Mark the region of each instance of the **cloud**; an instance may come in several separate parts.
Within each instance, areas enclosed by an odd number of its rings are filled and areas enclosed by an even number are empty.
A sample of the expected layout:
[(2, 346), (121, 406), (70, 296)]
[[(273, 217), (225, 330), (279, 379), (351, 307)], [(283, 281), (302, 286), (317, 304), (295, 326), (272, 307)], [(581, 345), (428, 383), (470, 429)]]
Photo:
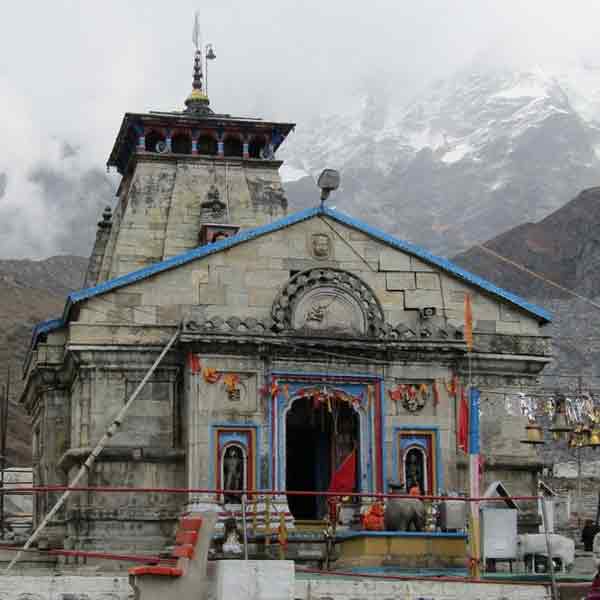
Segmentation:
[(111, 198), (116, 181), (102, 172), (124, 112), (181, 109), (191, 83), (192, 57), (191, 32), (194, 11), (199, 8), (204, 40), (215, 43), (218, 59), (210, 64), (209, 93), (215, 111), (296, 121), (299, 127), (316, 113), (342, 110), (367, 88), (383, 87), (394, 103), (404, 101), (431, 80), (446, 76), (470, 62), (523, 64), (538, 61), (575, 59), (600, 64), (595, 38), (600, 15), (600, 3), (581, 0), (575, 5), (559, 0), (455, 0), (422, 0), (415, 2), (372, 0), (368, 3), (339, 0), (257, 0), (251, 3), (231, 0), (178, 1), (176, 10), (166, 10), (163, 0), (125, 3), (115, 0), (96, 3), (56, 0), (39, 4), (11, 3), (3, 12), (4, 30), (0, 42), (2, 56), (11, 58), (0, 65), (0, 131), (4, 149), (0, 161), (0, 257), (43, 256), (53, 253), (88, 252), (100, 210)]

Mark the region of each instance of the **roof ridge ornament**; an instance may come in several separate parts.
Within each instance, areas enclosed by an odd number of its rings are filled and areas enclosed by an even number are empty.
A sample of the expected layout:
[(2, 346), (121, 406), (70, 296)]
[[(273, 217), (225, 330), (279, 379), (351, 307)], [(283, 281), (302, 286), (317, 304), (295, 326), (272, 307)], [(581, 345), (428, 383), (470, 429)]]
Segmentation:
[(205, 62), (203, 74), (203, 57), (201, 37), (201, 32), (199, 22), (199, 13), (196, 11), (194, 19), (194, 24), (192, 34), (192, 41), (195, 47), (192, 88), (191, 92), (185, 101), (186, 108), (184, 112), (200, 115), (212, 114), (213, 111), (209, 108), (209, 100), (206, 89), (206, 84), (203, 84), (203, 78), (206, 82), (207, 61), (217, 58), (212, 44), (206, 44), (204, 58)]

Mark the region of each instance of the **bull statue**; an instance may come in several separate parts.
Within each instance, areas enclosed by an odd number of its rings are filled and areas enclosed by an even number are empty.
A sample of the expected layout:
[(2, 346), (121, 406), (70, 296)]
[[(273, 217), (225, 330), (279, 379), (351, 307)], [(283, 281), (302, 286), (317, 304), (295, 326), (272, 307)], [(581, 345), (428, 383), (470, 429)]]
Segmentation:
[[(385, 531), (409, 531), (412, 524), (415, 531), (423, 531), (426, 520), (426, 511), (424, 503), (418, 498), (393, 498), (387, 500), (384, 517)], [(389, 483), (390, 493), (406, 494), (406, 489), (403, 483)]]

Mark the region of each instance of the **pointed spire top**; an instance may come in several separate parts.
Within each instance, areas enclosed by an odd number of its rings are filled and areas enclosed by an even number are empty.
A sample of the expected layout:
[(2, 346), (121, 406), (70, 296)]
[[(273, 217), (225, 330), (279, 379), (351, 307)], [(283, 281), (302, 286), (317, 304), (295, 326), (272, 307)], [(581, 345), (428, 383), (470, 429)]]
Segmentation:
[(192, 90), (185, 102), (186, 107), (185, 111), (189, 113), (204, 114), (213, 113), (209, 107), (209, 99), (203, 88), (202, 52), (201, 43), (201, 34), (199, 22), (199, 13), (195, 12), (194, 24), (192, 34), (192, 40), (195, 47), (193, 74)]

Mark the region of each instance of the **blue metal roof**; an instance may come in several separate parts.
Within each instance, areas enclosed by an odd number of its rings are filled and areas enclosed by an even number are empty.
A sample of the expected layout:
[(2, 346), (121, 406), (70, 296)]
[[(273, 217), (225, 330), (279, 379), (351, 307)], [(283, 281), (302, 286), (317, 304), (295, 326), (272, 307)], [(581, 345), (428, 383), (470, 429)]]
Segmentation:
[(552, 317), (548, 311), (520, 297), (493, 284), (485, 279), (463, 269), (449, 260), (439, 257), (416, 245), (394, 237), (361, 221), (334, 209), (322, 206), (300, 211), (266, 225), (242, 231), (235, 235), (197, 248), (152, 265), (102, 283), (96, 286), (73, 292), (68, 296), (62, 319), (55, 319), (41, 323), (34, 329), (32, 344), (34, 346), (40, 334), (62, 327), (68, 322), (71, 307), (82, 301), (131, 284), (198, 259), (211, 255), (259, 237), (320, 215), (326, 216), (355, 229), (439, 268), (491, 294), (501, 298), (530, 313), (544, 323), (551, 321)]

